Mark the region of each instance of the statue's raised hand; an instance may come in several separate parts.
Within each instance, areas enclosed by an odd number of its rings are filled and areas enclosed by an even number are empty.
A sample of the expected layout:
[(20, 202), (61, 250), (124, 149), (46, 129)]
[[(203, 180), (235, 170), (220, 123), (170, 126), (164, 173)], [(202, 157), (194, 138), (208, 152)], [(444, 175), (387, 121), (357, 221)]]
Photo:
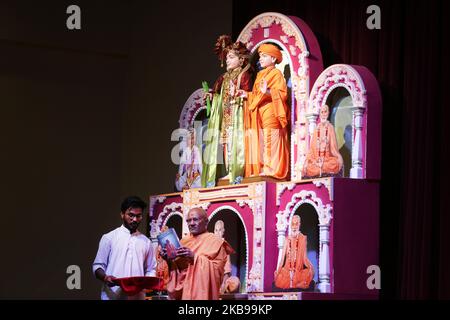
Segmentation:
[(263, 94), (267, 94), (266, 93), (268, 89), (267, 86), (267, 82), (265, 78), (263, 78), (260, 82), (260, 90)]

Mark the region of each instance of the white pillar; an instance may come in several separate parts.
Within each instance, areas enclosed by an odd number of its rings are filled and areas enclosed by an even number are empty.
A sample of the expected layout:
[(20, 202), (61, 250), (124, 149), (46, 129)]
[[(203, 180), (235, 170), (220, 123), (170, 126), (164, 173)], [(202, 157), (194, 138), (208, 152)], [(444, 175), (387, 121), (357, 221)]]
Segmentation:
[(276, 268), (277, 270), (280, 265), (282, 256), (282, 252), (284, 247), (285, 239), (285, 230), (279, 230), (277, 231), (278, 237), (278, 256)]
[(313, 134), (317, 124), (318, 113), (311, 113), (305, 115), (308, 121), (308, 129), (307, 146), (307, 150), (311, 149), (310, 148), (311, 138)]
[(276, 229), (278, 237), (277, 236), (278, 255), (276, 269), (277, 269), (281, 262), (281, 258), (283, 247), (284, 247), (286, 230), (287, 229), (288, 217), (289, 215), (283, 212), (279, 212), (276, 216), (277, 218)]
[(319, 225), (320, 233), (320, 243), (319, 266), (319, 280), (318, 289), (323, 293), (330, 293), (331, 291), (330, 277), (329, 248), (329, 224), (325, 225)]
[(362, 107), (352, 107), (353, 119), (354, 123), (353, 124), (354, 133), (352, 147), (352, 167), (350, 171), (350, 178), (363, 178), (363, 152), (364, 152), (362, 144), (362, 139), (363, 117), (365, 109)]
[[(297, 120), (295, 123), (295, 135), (293, 138), (296, 140), (291, 140), (292, 145), (291, 150), (294, 150), (294, 145), (297, 144), (297, 151), (295, 164), (292, 168), (293, 172), (293, 180), (298, 180), (302, 179), (302, 171), (308, 147), (307, 140), (309, 137), (308, 130), (309, 130), (306, 116), (306, 112), (307, 98), (303, 97), (302, 93), (302, 98), (298, 99), (297, 112)], [(292, 162), (294, 159), (292, 156)]]
[(160, 232), (160, 229), (157, 224), (157, 220), (153, 219), (152, 219), (149, 225), (150, 225), (150, 239), (152, 242), (153, 243), (157, 243), (157, 236)]

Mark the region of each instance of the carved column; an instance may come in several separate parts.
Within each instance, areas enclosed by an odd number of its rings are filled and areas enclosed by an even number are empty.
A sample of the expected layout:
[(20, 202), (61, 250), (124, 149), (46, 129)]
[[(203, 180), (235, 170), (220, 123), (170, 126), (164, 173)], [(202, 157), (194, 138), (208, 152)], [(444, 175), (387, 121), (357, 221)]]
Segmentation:
[(286, 231), (287, 227), (287, 217), (286, 213), (280, 211), (277, 215), (277, 225), (276, 223), (277, 232), (278, 238), (277, 236), (278, 255), (276, 269), (279, 266), (281, 261), (283, 248), (284, 247)]
[(354, 133), (352, 147), (352, 167), (350, 171), (350, 178), (363, 178), (363, 149), (362, 140), (363, 118), (365, 109), (362, 107), (353, 107), (351, 108), (353, 115), (353, 123)]
[(330, 225), (325, 225), (319, 224), (320, 236), (320, 241), (319, 272), (319, 282), (318, 287), (321, 293), (330, 293), (331, 291), (330, 277), (329, 248), (329, 231)]
[(318, 113), (311, 113), (310, 114), (306, 114), (306, 117), (308, 121), (308, 138), (306, 139), (307, 145), (307, 150), (311, 149), (310, 148), (311, 138), (312, 137), (317, 124)]
[(152, 243), (157, 244), (157, 236), (160, 232), (160, 229), (158, 225), (156, 220), (154, 219), (152, 219), (150, 223), (150, 241), (151, 239)]
[(319, 213), (319, 232), (320, 236), (319, 241), (319, 280), (318, 289), (323, 293), (331, 293), (331, 285), (330, 280), (331, 276), (330, 269), (330, 257), (329, 253), (330, 233), (330, 229), (332, 217), (332, 209), (330, 204), (322, 207)]

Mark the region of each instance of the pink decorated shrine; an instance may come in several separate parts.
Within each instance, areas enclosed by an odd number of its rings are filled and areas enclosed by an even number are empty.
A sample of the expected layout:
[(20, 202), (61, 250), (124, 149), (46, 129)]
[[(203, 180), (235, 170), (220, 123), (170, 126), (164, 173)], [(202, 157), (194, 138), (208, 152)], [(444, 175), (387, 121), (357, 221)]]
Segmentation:
[[(283, 60), (277, 67), (283, 72), (289, 89), (290, 121), (290, 175), (287, 181), (268, 181), (262, 178), (253, 182), (244, 180), (241, 184), (220, 186), (211, 188), (193, 188), (174, 193), (150, 196), (150, 237), (154, 242), (163, 225), (175, 228), (181, 237), (189, 232), (184, 218), (190, 208), (201, 207), (207, 211), (210, 221), (208, 228), (211, 232), (218, 218), (226, 224), (225, 238), (237, 252), (232, 257), (232, 274), (240, 279), (241, 285), (238, 293), (223, 295), (224, 299), (368, 299), (378, 298), (378, 290), (369, 288), (367, 281), (369, 277), (368, 267), (379, 265), (379, 185), (381, 165), (381, 96), (377, 81), (371, 72), (363, 66), (341, 64), (329, 66), (324, 69), (321, 51), (313, 31), (299, 18), (270, 12), (261, 14), (249, 22), (238, 37), (254, 55), (262, 43), (272, 42), (282, 48)], [(306, 290), (278, 290), (274, 286), (274, 272), (279, 264), (286, 236), (290, 231), (290, 223), (294, 214), (301, 217), (301, 232), (308, 237), (307, 255), (314, 268), (313, 286)], [(319, 108), (326, 103), (330, 109), (330, 121), (335, 128), (338, 147), (344, 163), (341, 175), (306, 179), (302, 177), (302, 170), (311, 142), (311, 136), (319, 121)], [(197, 89), (187, 100), (180, 113), (179, 129), (194, 129), (199, 132), (204, 129), (207, 122), (202, 89)], [(201, 144), (201, 138), (197, 137), (196, 141)]]

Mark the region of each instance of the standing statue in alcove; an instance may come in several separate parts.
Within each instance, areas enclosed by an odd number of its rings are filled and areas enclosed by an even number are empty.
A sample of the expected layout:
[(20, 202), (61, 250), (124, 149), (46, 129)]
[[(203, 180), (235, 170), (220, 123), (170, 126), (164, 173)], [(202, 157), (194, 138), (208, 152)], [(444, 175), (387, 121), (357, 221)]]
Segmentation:
[[(232, 270), (231, 258), (229, 254), (224, 269), (224, 275), (221, 286), (220, 291), (221, 294), (226, 293), (231, 293), (238, 292), (240, 287), (240, 279), (235, 276), (231, 276)], [(225, 223), (221, 220), (217, 220), (214, 227), (214, 233), (220, 238), (224, 239), (225, 229)]]
[(232, 184), (240, 183), (244, 174), (244, 134), (243, 123), (244, 119), (243, 99), (237, 96), (237, 89), (250, 90), (251, 84), (250, 64), (248, 64), (249, 52), (245, 45), (241, 42), (232, 43), (231, 36), (223, 35), (218, 38), (215, 48), (215, 52), (219, 57), (221, 61), (225, 60), (226, 64), (226, 72), (217, 79), (211, 92), (206, 95), (212, 99), (211, 115), (209, 120), (206, 140), (206, 144), (203, 159), (202, 187), (214, 187), (218, 178), (227, 179)]
[(263, 69), (258, 72), (253, 88), (251, 92), (244, 92), (242, 89), (238, 94), (248, 99), (247, 104), (244, 125), (246, 131), (245, 136), (245, 177), (260, 176), (266, 176), (278, 179), (286, 179), (289, 169), (289, 149), (288, 136), (289, 110), (286, 103), (288, 90), (286, 82), (282, 72), (275, 67), (275, 65), (281, 63), (283, 59), (281, 51), (275, 44), (265, 43), (258, 48), (259, 58), (259, 63)]
[(286, 237), (281, 257), (280, 264), (274, 274), (275, 278), (275, 285), (277, 288), (284, 289), (296, 288), (301, 289), (307, 289), (310, 287), (314, 274), (314, 268), (307, 256), (307, 237), (300, 232), (300, 225), (301, 223), (300, 216), (294, 215), (291, 222), (291, 234), (287, 237)]
[(329, 108), (327, 105), (323, 105), (320, 109), (320, 122), (315, 129), (312, 136), (310, 148), (307, 154), (303, 170), (303, 177), (312, 178), (326, 176), (331, 176), (339, 174), (341, 172), (343, 165), (343, 159), (338, 149), (335, 131), (333, 125), (328, 120), (329, 112)]

